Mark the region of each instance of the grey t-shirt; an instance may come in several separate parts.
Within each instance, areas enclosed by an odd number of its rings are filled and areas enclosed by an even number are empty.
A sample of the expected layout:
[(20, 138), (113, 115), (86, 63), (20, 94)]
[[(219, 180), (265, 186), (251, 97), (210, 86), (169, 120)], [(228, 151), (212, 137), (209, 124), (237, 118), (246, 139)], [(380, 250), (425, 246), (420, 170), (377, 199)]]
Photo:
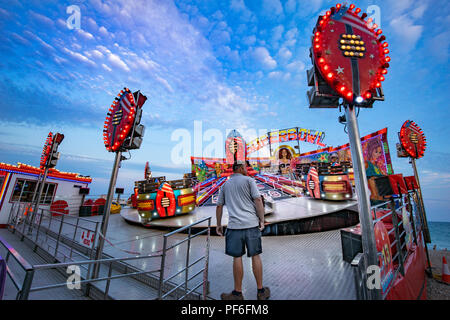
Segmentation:
[(230, 177), (220, 189), (218, 198), (217, 205), (225, 205), (227, 209), (229, 217), (228, 224), (228, 229), (244, 229), (256, 227), (259, 225), (259, 219), (256, 212), (256, 207), (253, 200), (261, 196), (253, 178), (237, 173), (230, 176)]

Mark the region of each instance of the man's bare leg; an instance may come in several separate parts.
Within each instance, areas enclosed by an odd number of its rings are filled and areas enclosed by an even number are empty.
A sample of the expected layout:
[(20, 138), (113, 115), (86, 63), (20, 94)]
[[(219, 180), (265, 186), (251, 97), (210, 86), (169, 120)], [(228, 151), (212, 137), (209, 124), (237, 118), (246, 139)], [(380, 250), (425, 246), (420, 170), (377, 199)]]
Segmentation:
[(262, 262), (260, 256), (261, 255), (257, 255), (252, 257), (252, 268), (255, 279), (257, 284), (257, 288), (260, 289), (264, 288), (263, 287), (263, 273)]
[(242, 257), (234, 257), (233, 264), (234, 287), (234, 291), (242, 292), (243, 269), (243, 266)]

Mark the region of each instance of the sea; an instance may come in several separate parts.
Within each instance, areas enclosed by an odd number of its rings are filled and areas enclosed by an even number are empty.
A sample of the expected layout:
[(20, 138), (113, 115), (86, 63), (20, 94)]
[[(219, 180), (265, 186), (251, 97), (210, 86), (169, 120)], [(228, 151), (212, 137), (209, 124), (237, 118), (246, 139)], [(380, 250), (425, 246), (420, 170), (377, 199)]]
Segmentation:
[(442, 250), (446, 249), (450, 251), (450, 222), (440, 222), (428, 221), (428, 224), (430, 232), (431, 240), (431, 244), (428, 244), (428, 248), (431, 249), (436, 245), (436, 250)]

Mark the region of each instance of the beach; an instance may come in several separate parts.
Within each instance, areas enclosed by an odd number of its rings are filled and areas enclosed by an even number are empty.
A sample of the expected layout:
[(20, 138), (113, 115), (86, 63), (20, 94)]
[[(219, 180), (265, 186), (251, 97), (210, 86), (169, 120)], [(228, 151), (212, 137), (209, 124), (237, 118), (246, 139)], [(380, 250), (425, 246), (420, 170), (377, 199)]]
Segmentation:
[(450, 300), (450, 285), (439, 282), (436, 278), (436, 276), (440, 277), (442, 272), (442, 257), (445, 256), (448, 264), (450, 260), (450, 251), (446, 250), (434, 250), (429, 247), (429, 255), (433, 274), (434, 278), (427, 278), (427, 300)]

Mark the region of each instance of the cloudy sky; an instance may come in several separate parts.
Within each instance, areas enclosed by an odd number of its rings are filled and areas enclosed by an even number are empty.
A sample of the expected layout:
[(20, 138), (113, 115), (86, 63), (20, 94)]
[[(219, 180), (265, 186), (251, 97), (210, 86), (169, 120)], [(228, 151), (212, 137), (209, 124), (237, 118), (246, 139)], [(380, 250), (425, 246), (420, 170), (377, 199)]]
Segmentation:
[[(20, 162), (38, 166), (43, 144), (49, 131), (65, 133), (65, 139), (60, 148), (62, 158), (56, 168), (93, 176), (92, 193), (105, 194), (114, 156), (105, 150), (102, 139), (103, 121), (108, 108), (117, 93), (124, 87), (141, 91), (147, 96), (142, 123), (147, 127), (142, 148), (131, 152), (131, 160), (123, 162), (117, 185), (131, 192), (135, 180), (142, 179), (145, 162), (149, 161), (154, 173), (176, 178), (190, 169), (188, 155), (217, 155), (211, 145), (224, 142), (213, 140), (234, 127), (249, 134), (244, 136), (249, 139), (252, 132), (298, 126), (327, 132), (324, 143), (335, 146), (347, 143), (348, 137), (337, 120), (339, 110), (308, 109), (306, 99), (306, 70), (312, 66), (308, 56), (312, 31), (318, 15), (336, 4), (325, 0), (270, 0), (174, 1), (128, 0), (106, 1), (102, 0), (34, 1), (0, 0), (0, 111), (0, 161), (14, 164)], [(361, 137), (387, 126), (395, 173), (413, 174), (407, 159), (398, 159), (395, 155), (396, 134), (405, 120), (414, 120), (423, 128), (429, 143), (425, 156), (418, 163), (429, 219), (437, 221), (450, 221), (449, 116), (449, 42), (450, 6), (446, 1), (376, 0), (357, 2), (362, 11), (379, 7), (379, 22), (390, 46), (391, 66), (383, 84), (386, 100), (375, 104), (373, 109), (361, 110), (359, 118)], [(80, 28), (69, 28), (74, 22), (67, 8), (73, 5), (80, 7)], [(190, 150), (172, 155), (179, 145), (179, 133), (191, 133), (186, 141)], [(317, 147), (301, 143), (302, 151), (309, 151)], [(201, 130), (194, 135), (194, 121)]]

